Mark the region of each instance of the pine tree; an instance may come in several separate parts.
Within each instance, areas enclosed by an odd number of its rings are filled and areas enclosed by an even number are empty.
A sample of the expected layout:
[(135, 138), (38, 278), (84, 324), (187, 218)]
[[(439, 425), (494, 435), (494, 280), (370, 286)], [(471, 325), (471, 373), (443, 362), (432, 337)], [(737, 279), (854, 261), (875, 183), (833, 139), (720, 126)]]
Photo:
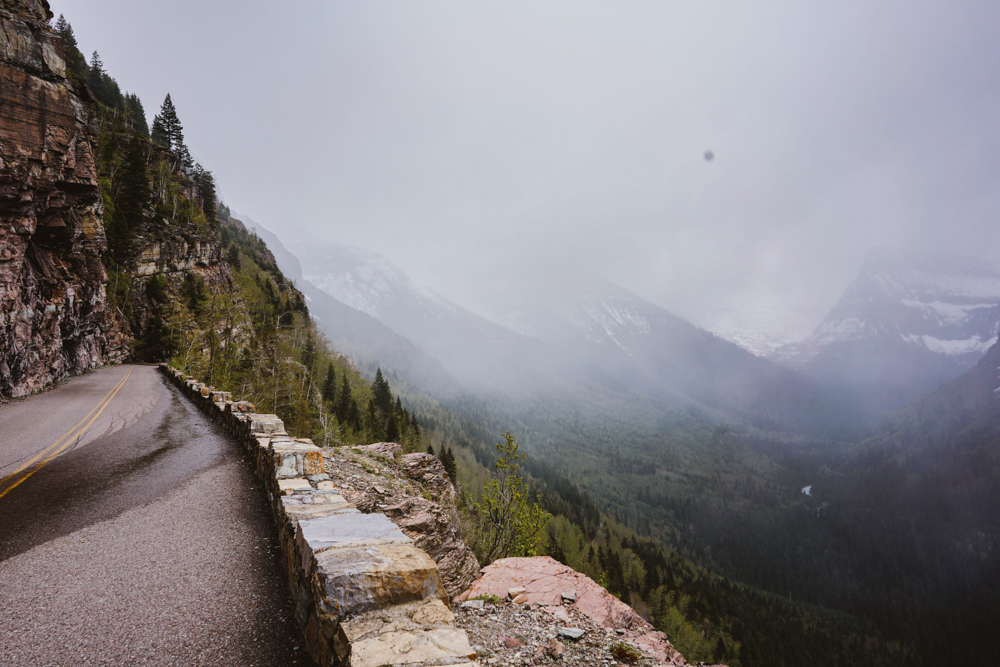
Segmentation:
[(210, 171), (203, 169), (201, 165), (196, 163), (193, 169), (193, 179), (199, 189), (202, 200), (202, 208), (207, 221), (211, 224), (215, 224), (217, 220), (217, 211), (216, 192), (214, 179)]
[(87, 77), (87, 82), (96, 98), (107, 106), (109, 106), (105, 100), (104, 79), (105, 73), (102, 61), (96, 49), (92, 54)]
[(436, 456), (435, 451), (432, 444), (428, 444), (426, 451), (426, 453), (431, 455), (432, 456)]
[(170, 139), (163, 119), (160, 114), (155, 115), (150, 134), (152, 141), (157, 144), (166, 148), (170, 148)]
[(130, 251), (130, 241), (135, 231), (143, 222), (144, 210), (150, 198), (150, 189), (146, 163), (146, 142), (138, 134), (133, 134), (126, 149), (122, 166), (116, 176), (118, 190), (110, 226), (106, 230), (109, 249), (116, 262), (120, 264), (124, 262)]
[(176, 112), (176, 109), (168, 92), (160, 108), (159, 116), (162, 122), (164, 131), (169, 141), (168, 147), (175, 150), (183, 143), (183, 129)]
[(240, 271), (241, 267), (239, 250), (235, 242), (229, 248), (227, 257), (227, 261), (235, 271)]
[(334, 412), (340, 424), (345, 425), (350, 421), (351, 415), (352, 399), (350, 386), (346, 372), (342, 377), (342, 384)]
[[(193, 172), (194, 162), (184, 140), (183, 128), (169, 93), (168, 92), (161, 107), (159, 116), (161, 120), (162, 130), (169, 142), (168, 146), (180, 159), (186, 171)], [(156, 130), (156, 122), (154, 118), (154, 134)]]
[(373, 382), (371, 387), (375, 406), (382, 414), (387, 416), (391, 413), (393, 405), (392, 395), (389, 384), (384, 378), (380, 368), (378, 368)]
[(306, 369), (306, 372), (312, 377), (313, 369), (317, 359), (317, 353), (315, 344), (311, 332), (307, 330), (305, 340), (301, 352), (301, 360)]
[(321, 390), (324, 402), (331, 404), (335, 404), (336, 380), (336, 376), (333, 364), (329, 364), (323, 385)]
[(138, 96), (132, 92), (125, 95), (126, 114), (128, 124), (143, 137), (148, 139), (150, 135), (143, 106)]
[(457, 467), (452, 450), (448, 447), (443, 447), (440, 459), (445, 470), (449, 476), (450, 479), (454, 484), (457, 480)]
[(386, 442), (398, 442), (400, 434), (398, 425), (394, 416), (390, 416), (387, 421), (386, 426), (384, 440)]
[(87, 64), (83, 55), (80, 51), (72, 27), (61, 13), (55, 25), (55, 29), (62, 39), (64, 44), (66, 58), (67, 76), (75, 85), (82, 86), (87, 81)]

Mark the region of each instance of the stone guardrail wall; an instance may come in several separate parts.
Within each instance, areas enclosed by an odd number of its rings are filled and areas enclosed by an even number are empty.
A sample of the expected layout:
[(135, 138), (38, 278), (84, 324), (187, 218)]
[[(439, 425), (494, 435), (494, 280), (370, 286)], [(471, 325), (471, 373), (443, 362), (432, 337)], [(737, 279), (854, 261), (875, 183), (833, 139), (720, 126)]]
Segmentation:
[(457, 629), (436, 563), (382, 514), (362, 514), (340, 495), (325, 471), (323, 451), (307, 439), (294, 439), (285, 432), (283, 422), (274, 414), (257, 414), (249, 402), (232, 400), (231, 393), (214, 390), (164, 363), (160, 370), (243, 447), (256, 465), (256, 473), (274, 513), (297, 621), (304, 634), (306, 648), (319, 667), (379, 667), (383, 665), (479, 667), (464, 630)]

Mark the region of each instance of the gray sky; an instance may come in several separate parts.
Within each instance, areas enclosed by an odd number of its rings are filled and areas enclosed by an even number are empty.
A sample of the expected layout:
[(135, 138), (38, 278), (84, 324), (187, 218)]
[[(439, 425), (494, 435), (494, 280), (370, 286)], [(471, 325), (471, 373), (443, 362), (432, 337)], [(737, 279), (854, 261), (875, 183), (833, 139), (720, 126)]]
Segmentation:
[(54, 0), (51, 9), (69, 19), (85, 54), (96, 49), (123, 89), (140, 94), (150, 120), (168, 91), (172, 94), (193, 156), (215, 174), (227, 202), (283, 236), (300, 227), (312, 235), (380, 250), (414, 277), (464, 304), (485, 309), (510, 274), (570, 275), (593, 271), (698, 322), (714, 310), (766, 315), (775, 328), (812, 326), (833, 305), (874, 245), (894, 245), (969, 253), (1000, 260), (1000, 5), (993, 1), (685, 2), (325, 2)]

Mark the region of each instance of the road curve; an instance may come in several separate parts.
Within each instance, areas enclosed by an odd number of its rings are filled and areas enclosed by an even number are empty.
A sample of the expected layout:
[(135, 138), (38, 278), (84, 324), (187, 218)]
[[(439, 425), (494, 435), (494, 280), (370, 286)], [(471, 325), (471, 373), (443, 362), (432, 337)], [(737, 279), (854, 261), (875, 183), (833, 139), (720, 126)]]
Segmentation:
[(116, 366), (72, 379), (49, 392), (0, 405), (0, 665), (310, 665), (292, 618), (293, 607), (285, 582), (270, 512), (238, 447), (150, 366)]

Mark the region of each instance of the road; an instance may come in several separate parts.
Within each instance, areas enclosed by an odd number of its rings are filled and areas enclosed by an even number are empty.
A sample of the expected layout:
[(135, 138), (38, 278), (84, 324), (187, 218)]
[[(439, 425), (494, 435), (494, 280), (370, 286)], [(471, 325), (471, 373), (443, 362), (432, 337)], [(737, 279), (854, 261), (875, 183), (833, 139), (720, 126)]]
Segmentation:
[(270, 512), (238, 447), (150, 366), (115, 366), (72, 379), (51, 391), (0, 405), (0, 665), (310, 665), (292, 618), (293, 613)]

